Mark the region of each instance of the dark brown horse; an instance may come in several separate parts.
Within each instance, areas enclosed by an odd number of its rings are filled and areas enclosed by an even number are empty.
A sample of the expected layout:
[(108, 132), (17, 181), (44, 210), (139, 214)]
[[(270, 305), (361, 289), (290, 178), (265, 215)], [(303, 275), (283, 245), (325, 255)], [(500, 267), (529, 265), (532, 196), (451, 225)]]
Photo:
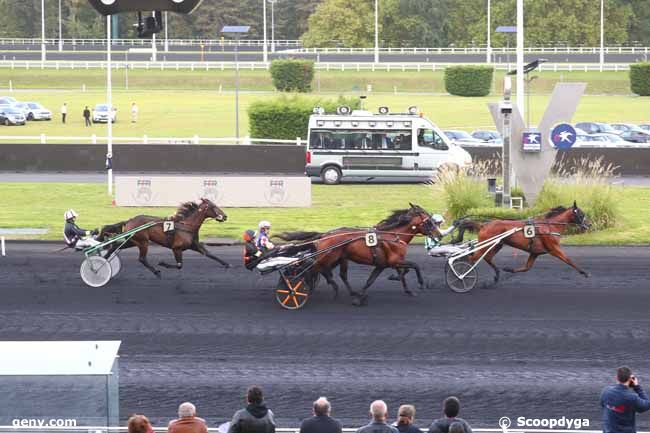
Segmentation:
[[(535, 226), (535, 237), (526, 239), (522, 230), (518, 231), (504, 239), (485, 255), (484, 259), (495, 271), (494, 282), (499, 280), (500, 270), (493, 262), (494, 257), (505, 244), (512, 247), (530, 253), (525, 266), (515, 269), (503, 267), (503, 271), (511, 273), (525, 272), (531, 269), (537, 257), (545, 254), (549, 254), (559, 259), (575, 269), (584, 276), (589, 277), (588, 273), (576, 265), (565, 253), (560, 246), (560, 235), (566, 231), (569, 226), (576, 226), (583, 230), (587, 230), (590, 226), (584, 213), (575, 202), (571, 208), (560, 207), (553, 208), (543, 216), (534, 218), (529, 221), (507, 220), (494, 220), (484, 223), (468, 220), (461, 220), (458, 238), (454, 242), (462, 241), (464, 230), (478, 231), (478, 241), (480, 242), (502, 234), (514, 228), (522, 228), (529, 223)], [(483, 256), (485, 249), (480, 249), (469, 258), (473, 264)]]
[[(339, 264), (346, 267), (342, 277), (352, 297), (354, 305), (364, 305), (367, 301), (367, 291), (384, 269), (392, 268), (398, 271), (405, 293), (413, 294), (407, 285), (404, 275), (407, 269), (414, 269), (422, 289), (424, 282), (419, 266), (415, 263), (405, 260), (409, 242), (417, 235), (436, 236), (440, 235), (428, 212), (419, 206), (411, 204), (410, 208), (396, 211), (372, 229), (346, 228), (337, 229), (326, 233), (306, 232), (286, 233), (277, 237), (290, 241), (308, 241), (308, 246), (314, 253), (316, 262), (313, 271), (322, 273), (331, 285), (333, 282), (331, 270)], [(347, 280), (347, 260), (375, 267), (360, 292), (353, 291)], [(366, 236), (372, 232), (376, 238), (376, 246), (368, 246)], [(333, 287), (337, 288), (334, 282)]]
[[(161, 261), (158, 265), (168, 268), (182, 269), (183, 263), (182, 253), (186, 250), (193, 250), (221, 264), (226, 268), (231, 267), (228, 263), (208, 252), (203, 243), (199, 242), (199, 230), (206, 219), (212, 218), (219, 222), (227, 221), (227, 215), (209, 199), (201, 199), (199, 203), (191, 202), (183, 203), (177, 210), (176, 214), (167, 219), (152, 216), (140, 215), (113, 225), (104, 226), (101, 231), (99, 239), (103, 240), (151, 222), (158, 223), (136, 233), (122, 246), (118, 243), (114, 243), (108, 255), (112, 254), (118, 247), (122, 248), (139, 247), (139, 261), (157, 276), (160, 277), (160, 271), (151, 265), (147, 260), (148, 244), (152, 242), (172, 250), (177, 264), (169, 264)], [(169, 230), (165, 231), (166, 225)]]

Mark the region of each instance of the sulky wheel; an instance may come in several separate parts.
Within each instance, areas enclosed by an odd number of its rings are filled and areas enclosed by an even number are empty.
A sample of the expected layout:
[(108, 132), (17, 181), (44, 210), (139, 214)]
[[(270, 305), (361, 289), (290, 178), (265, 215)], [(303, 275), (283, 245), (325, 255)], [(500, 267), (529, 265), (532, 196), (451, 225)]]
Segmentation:
[(310, 296), (311, 288), (308, 284), (308, 278), (304, 275), (297, 278), (293, 278), (281, 272), (280, 277), (275, 292), (277, 302), (284, 308), (291, 310), (296, 310), (302, 308), (307, 302)]
[(81, 278), (88, 286), (95, 287), (100, 287), (105, 285), (110, 281), (112, 274), (111, 266), (108, 260), (98, 255), (90, 255), (82, 263), (80, 269)]
[(476, 285), (478, 280), (478, 271), (472, 264), (464, 260), (457, 260), (451, 266), (448, 261), (445, 268), (445, 277), (448, 287), (453, 291), (457, 293), (467, 293), (473, 289)]
[(121, 264), (121, 260), (119, 256), (120, 255), (115, 254), (113, 257), (108, 259), (111, 269), (111, 278), (115, 278), (120, 272), (122, 268)]

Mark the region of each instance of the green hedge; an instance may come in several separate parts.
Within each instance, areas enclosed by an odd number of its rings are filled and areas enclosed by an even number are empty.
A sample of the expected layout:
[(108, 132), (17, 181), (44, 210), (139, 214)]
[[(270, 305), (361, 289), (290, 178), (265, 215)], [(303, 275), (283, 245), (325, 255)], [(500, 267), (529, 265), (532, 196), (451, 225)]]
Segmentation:
[(493, 79), (494, 68), (490, 66), (452, 66), (445, 69), (444, 79), (446, 91), (452, 95), (463, 96), (486, 96), (490, 93)]
[(293, 59), (285, 59), (281, 60), (276, 60), (272, 61), (270, 69), (273, 84), (276, 89), (280, 91), (292, 92), (292, 91), (305, 93), (311, 91), (311, 83), (314, 77), (314, 62), (309, 60)]
[(636, 94), (642, 96), (650, 96), (650, 62), (643, 62), (643, 63), (630, 64), (630, 83), (631, 91)]
[(335, 112), (337, 106), (346, 105), (354, 109), (358, 109), (360, 105), (359, 99), (341, 97), (335, 99), (312, 98), (296, 96), (288, 97), (284, 95), (270, 100), (259, 100), (252, 103), (248, 109), (250, 136), (256, 138), (288, 139), (292, 140), (298, 137), (307, 139), (309, 117), (313, 112), (314, 107), (319, 106), (329, 113)]

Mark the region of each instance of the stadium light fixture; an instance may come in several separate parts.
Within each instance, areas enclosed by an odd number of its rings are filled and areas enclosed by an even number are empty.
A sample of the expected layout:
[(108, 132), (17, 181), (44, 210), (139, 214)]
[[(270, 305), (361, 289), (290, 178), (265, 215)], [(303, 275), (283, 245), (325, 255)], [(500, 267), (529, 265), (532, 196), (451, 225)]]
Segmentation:
[(233, 37), (235, 40), (235, 68), (236, 78), (235, 101), (236, 123), (236, 138), (239, 142), (239, 75), (238, 52), (239, 40), (242, 36), (247, 34), (250, 30), (250, 26), (224, 26), (222, 29), (222, 33), (229, 36)]

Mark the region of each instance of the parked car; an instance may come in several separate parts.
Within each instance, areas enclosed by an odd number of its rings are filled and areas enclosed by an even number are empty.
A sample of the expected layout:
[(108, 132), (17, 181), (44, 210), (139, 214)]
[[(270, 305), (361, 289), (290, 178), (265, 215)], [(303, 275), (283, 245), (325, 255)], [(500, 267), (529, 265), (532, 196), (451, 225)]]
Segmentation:
[(612, 126), (606, 123), (596, 122), (580, 122), (575, 125), (575, 127), (581, 129), (587, 133), (587, 134), (606, 133), (616, 134), (620, 134), (620, 132), (616, 131)]
[(22, 102), (17, 102), (12, 104), (12, 108), (16, 109), (22, 112), (26, 119), (28, 118), (29, 109), (26, 103)]
[(636, 125), (628, 123), (618, 123), (614, 124), (611, 124), (612, 128), (613, 128), (621, 133), (623, 132), (632, 130), (633, 131), (642, 131), (644, 130), (637, 125)]
[(456, 144), (461, 145), (479, 145), (483, 143), (483, 141), (473, 137), (468, 133), (464, 131), (456, 130), (447, 130), (442, 132), (451, 140)]
[(637, 143), (650, 143), (650, 133), (643, 131), (626, 131), (621, 134), (621, 136), (625, 141)]
[(40, 103), (30, 102), (26, 102), (27, 110), (27, 120), (52, 120), (52, 111), (45, 108)]
[(18, 109), (11, 107), (1, 109), (0, 114), (0, 122), (6, 126), (15, 125), (25, 125), (26, 121), (26, 116), (25, 118), (24, 114)]
[(501, 135), (497, 131), (479, 130), (472, 132), (471, 136), (476, 139), (480, 140), (485, 143), (500, 144), (504, 144)]
[(592, 137), (593, 141), (607, 142), (612, 143), (625, 143), (625, 140), (620, 136), (615, 134), (603, 133), (596, 133), (598, 134), (593, 134), (589, 137)]
[(4, 105), (5, 104), (10, 105), (14, 104), (18, 102), (15, 98), (6, 96), (2, 96), (4, 97), (0, 97), (0, 104)]
[(650, 124), (643, 124), (639, 125), (640, 128), (648, 132), (650, 132)]
[[(92, 123), (107, 123), (109, 118), (109, 108), (107, 104), (97, 104), (94, 108), (92, 112)], [(112, 123), (115, 123), (117, 118), (116, 115), (117, 109), (113, 106), (111, 115), (110, 115)]]

